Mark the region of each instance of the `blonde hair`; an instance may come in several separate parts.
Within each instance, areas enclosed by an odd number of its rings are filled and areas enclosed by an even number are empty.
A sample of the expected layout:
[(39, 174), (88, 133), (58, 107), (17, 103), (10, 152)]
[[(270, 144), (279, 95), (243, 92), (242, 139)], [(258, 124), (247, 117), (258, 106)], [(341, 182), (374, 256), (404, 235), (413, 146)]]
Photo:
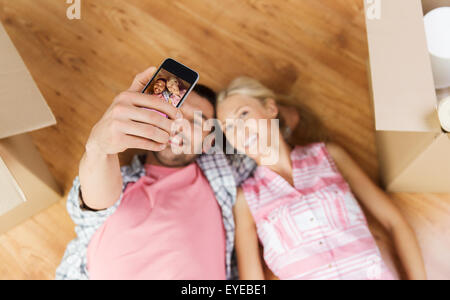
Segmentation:
[(177, 78), (175, 77), (171, 77), (166, 81), (168, 82), (172, 81), (176, 81), (178, 85), (179, 83), (179, 82)]
[(257, 99), (264, 105), (268, 99), (272, 99), (276, 101), (278, 106), (283, 105), (293, 107), (297, 110), (299, 117), (299, 124), (294, 128), (288, 128), (286, 122), (279, 113), (278, 117), (280, 121), (280, 129), (287, 142), (293, 146), (298, 145), (302, 145), (315, 142), (323, 142), (328, 140), (328, 136), (320, 120), (316, 117), (314, 113), (293, 97), (288, 95), (278, 94), (264, 85), (259, 81), (253, 78), (243, 76), (235, 79), (229, 84), (227, 88), (220, 92), (217, 97), (217, 106), (228, 98), (235, 95), (242, 95)]

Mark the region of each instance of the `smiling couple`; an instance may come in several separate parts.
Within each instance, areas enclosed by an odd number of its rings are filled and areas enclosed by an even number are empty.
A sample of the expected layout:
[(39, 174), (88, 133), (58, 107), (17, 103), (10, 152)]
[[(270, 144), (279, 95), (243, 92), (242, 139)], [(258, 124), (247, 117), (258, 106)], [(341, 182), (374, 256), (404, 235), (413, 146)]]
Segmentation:
[[(197, 85), (179, 110), (153, 95), (139, 93), (156, 70), (151, 68), (136, 76), (129, 90), (118, 95), (104, 115), (92, 130), (67, 202), (67, 208), (76, 226), (77, 238), (69, 244), (56, 274), (57, 279), (266, 279), (393, 279), (383, 260), (352, 190), (363, 204), (391, 233), (400, 258), (411, 278), (424, 277), (423, 262), (413, 233), (399, 212), (384, 193), (369, 180), (343, 149), (336, 145), (317, 140), (310, 133), (317, 130), (312, 117), (291, 107), (281, 105), (276, 101), (284, 99), (254, 79), (242, 77), (236, 79), (218, 95), (204, 85)], [(219, 150), (199, 155), (186, 153), (176, 154), (168, 144), (173, 145), (171, 130), (175, 120), (184, 118), (195, 127), (195, 111), (201, 111), (206, 120), (217, 117), (227, 138), (240, 154), (227, 155)], [(278, 141), (269, 141), (269, 155), (277, 155), (279, 160), (265, 167), (257, 147), (258, 140), (272, 130), (268, 121), (268, 132), (260, 132), (256, 126), (241, 127), (232, 125), (243, 121), (280, 119)], [(130, 148), (147, 150), (145, 155), (135, 155), (130, 165), (120, 167), (118, 154)], [(192, 139), (194, 149), (204, 141)], [(182, 133), (189, 140), (194, 131)], [(301, 147), (292, 143), (293, 139), (303, 142)], [(167, 117), (141, 107), (163, 112)], [(211, 133), (203, 130), (203, 140)]]

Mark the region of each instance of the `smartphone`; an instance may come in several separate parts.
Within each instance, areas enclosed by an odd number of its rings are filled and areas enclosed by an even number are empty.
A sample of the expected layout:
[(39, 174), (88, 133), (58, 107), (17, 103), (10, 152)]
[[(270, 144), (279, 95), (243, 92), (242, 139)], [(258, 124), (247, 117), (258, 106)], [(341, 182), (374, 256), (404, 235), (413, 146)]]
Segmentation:
[(148, 94), (156, 96), (163, 101), (168, 102), (179, 109), (187, 97), (199, 80), (199, 76), (197, 72), (178, 62), (173, 59), (169, 58), (164, 61), (144, 88), (142, 92)]

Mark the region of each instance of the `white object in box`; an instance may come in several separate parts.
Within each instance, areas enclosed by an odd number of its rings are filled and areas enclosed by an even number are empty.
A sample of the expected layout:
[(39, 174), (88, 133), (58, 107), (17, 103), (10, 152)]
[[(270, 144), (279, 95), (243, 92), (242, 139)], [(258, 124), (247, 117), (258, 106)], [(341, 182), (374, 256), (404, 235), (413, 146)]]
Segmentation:
[(434, 75), (434, 79), (436, 88), (439, 89), (450, 87), (450, 7), (440, 7), (428, 12), (424, 18), (425, 29), (427, 38), (428, 47), (431, 57), (431, 63)]

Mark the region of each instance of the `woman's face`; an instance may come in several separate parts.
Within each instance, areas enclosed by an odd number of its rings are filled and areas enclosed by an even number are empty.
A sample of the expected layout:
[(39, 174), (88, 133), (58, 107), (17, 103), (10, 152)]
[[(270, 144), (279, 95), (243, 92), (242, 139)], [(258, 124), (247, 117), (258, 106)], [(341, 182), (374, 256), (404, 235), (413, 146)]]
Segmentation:
[(178, 81), (174, 78), (172, 79), (170, 79), (167, 83), (167, 87), (170, 92), (177, 95), (179, 94), (179, 85)]
[[(219, 104), (217, 110), (217, 115), (222, 127), (222, 129), (232, 146), (242, 153), (245, 153), (255, 159), (258, 154), (258, 141), (261, 142), (261, 138), (265, 139), (264, 141), (270, 140), (271, 124), (270, 120), (276, 118), (278, 114), (278, 110), (275, 101), (271, 99), (267, 99), (266, 103), (263, 103), (259, 100), (248, 96), (240, 95), (234, 95), (229, 97)], [(262, 123), (267, 125), (267, 131), (257, 125)], [(260, 120), (267, 120), (265, 122)]]

